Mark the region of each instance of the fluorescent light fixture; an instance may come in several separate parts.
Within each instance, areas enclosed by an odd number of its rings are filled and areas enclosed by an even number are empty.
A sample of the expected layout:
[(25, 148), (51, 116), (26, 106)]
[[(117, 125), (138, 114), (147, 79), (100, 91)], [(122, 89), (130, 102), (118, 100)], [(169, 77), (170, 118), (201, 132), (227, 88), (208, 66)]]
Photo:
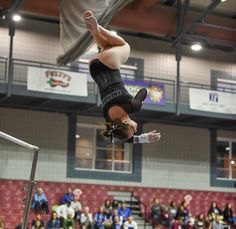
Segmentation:
[(221, 0), (221, 2), (224, 2), (228, 0), (226, 0)]
[(194, 51), (199, 51), (203, 48), (202, 47), (200, 43), (195, 43), (191, 45), (191, 49)]
[(228, 151), (230, 150), (230, 147), (225, 147), (225, 150)]
[(14, 15), (12, 16), (14, 17), (12, 17), (15, 22), (16, 20), (16, 22), (21, 20), (22, 19), (20, 15), (16, 14)]
[(235, 163), (234, 159), (233, 161), (232, 159), (231, 164), (234, 165)]

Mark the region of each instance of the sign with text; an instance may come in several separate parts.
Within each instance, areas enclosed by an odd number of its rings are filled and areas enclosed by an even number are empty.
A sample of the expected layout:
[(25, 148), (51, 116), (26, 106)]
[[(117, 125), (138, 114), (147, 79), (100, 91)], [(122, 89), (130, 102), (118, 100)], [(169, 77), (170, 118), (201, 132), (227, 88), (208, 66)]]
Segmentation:
[(228, 93), (218, 91), (199, 89), (193, 88), (189, 88), (189, 93), (190, 109), (204, 111), (218, 113), (232, 114), (236, 114), (236, 94)]
[(125, 87), (132, 96), (135, 96), (141, 88), (146, 88), (148, 92), (146, 99), (145, 98), (144, 103), (150, 104), (163, 105), (165, 104), (165, 86), (163, 83), (159, 83), (155, 82), (156, 83), (150, 83), (139, 81), (128, 80), (124, 80)]
[(28, 67), (27, 82), (27, 88), (28, 90), (44, 92), (62, 94), (77, 96), (87, 96), (88, 94), (87, 83), (87, 76), (86, 74), (74, 72), (66, 71), (58, 69), (51, 69), (35, 67)]

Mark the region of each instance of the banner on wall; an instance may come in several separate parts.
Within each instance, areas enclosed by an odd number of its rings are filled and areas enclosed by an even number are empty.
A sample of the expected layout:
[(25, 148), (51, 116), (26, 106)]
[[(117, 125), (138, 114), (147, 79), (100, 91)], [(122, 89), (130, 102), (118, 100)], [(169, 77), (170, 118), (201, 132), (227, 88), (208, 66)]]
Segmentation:
[(132, 96), (135, 96), (141, 88), (146, 88), (148, 92), (147, 96), (144, 102), (145, 103), (150, 104), (161, 105), (165, 105), (165, 85), (162, 83), (152, 82), (154, 83), (149, 83), (141, 81), (125, 80), (124, 81), (125, 87)]
[(199, 89), (193, 88), (189, 88), (189, 95), (190, 109), (204, 111), (218, 113), (232, 114), (236, 114), (236, 94), (222, 92), (210, 90)]
[(50, 93), (54, 93), (67, 95), (80, 96), (87, 96), (88, 94), (87, 83), (87, 75), (82, 73), (73, 72), (56, 69), (52, 69), (33, 67), (28, 67), (27, 82), (27, 88), (28, 90), (44, 92)]

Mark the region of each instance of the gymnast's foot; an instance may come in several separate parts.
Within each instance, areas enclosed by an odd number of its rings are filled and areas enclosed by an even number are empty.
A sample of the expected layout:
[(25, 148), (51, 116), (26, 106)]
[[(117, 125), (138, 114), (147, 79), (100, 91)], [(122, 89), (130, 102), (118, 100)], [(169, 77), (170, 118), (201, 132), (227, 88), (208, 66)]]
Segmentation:
[(94, 34), (98, 34), (100, 32), (99, 25), (96, 19), (91, 11), (87, 10), (88, 11), (85, 11), (83, 15), (85, 23), (86, 26), (89, 31), (90, 29), (90, 32)]

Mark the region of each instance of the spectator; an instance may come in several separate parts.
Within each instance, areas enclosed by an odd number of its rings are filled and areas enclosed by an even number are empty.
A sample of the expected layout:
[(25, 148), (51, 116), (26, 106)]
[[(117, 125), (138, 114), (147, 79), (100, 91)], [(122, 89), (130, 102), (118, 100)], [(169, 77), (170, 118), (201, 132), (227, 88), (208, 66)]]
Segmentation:
[(232, 207), (233, 206), (229, 203), (227, 203), (223, 212), (223, 214), (224, 222), (230, 225), (234, 225), (234, 217)]
[(214, 200), (211, 204), (209, 211), (208, 209), (208, 214), (210, 218), (211, 222), (212, 221), (215, 219), (217, 215), (222, 215), (222, 212), (219, 207), (218, 207), (216, 202)]
[(84, 211), (81, 215), (80, 220), (81, 228), (86, 229), (92, 229), (94, 228), (92, 215), (89, 211), (89, 207), (87, 205), (85, 208), (84, 206)]
[(75, 229), (75, 222), (73, 218), (73, 216), (70, 212), (69, 214), (68, 212), (67, 217), (68, 218), (64, 219), (63, 224), (63, 229)]
[(168, 228), (170, 227), (170, 220), (168, 212), (168, 207), (164, 206), (163, 205), (162, 210), (160, 216), (160, 223), (163, 227)]
[(0, 219), (0, 229), (3, 229), (3, 220), (1, 216)]
[(60, 202), (61, 205), (65, 204), (69, 202), (71, 203), (74, 199), (74, 195), (71, 188), (67, 188), (67, 190), (65, 194), (63, 196)]
[(204, 219), (204, 229), (212, 229), (212, 224), (210, 219), (209, 216), (205, 216)]
[(116, 208), (114, 211), (113, 209), (112, 216), (112, 221), (114, 222), (116, 217), (118, 217), (120, 224), (123, 225), (123, 217), (118, 215), (118, 211)]
[(127, 207), (126, 202), (122, 202), (121, 206), (118, 210), (118, 215), (120, 218), (121, 216), (123, 220), (123, 224), (128, 218), (128, 217), (132, 215), (132, 214), (131, 210)]
[(115, 216), (114, 216), (113, 220), (112, 229), (121, 229), (122, 227), (122, 222), (120, 220), (119, 216), (117, 215)]
[(111, 217), (109, 218), (106, 217), (106, 220), (104, 224), (105, 229), (109, 229), (112, 228), (113, 222)]
[(67, 219), (67, 215), (70, 214), (73, 219), (75, 215), (74, 209), (71, 206), (71, 202), (67, 200), (66, 204), (60, 205), (56, 210), (56, 212), (57, 214), (60, 219), (60, 227), (63, 227), (64, 223), (64, 220)]
[(44, 226), (41, 225), (41, 221), (40, 220), (36, 220), (34, 226), (32, 226), (32, 229), (44, 229)]
[(53, 212), (52, 211), (51, 216), (47, 223), (46, 228), (47, 229), (58, 229), (60, 225), (60, 222), (58, 218), (57, 219), (57, 215), (56, 212)]
[(71, 203), (71, 207), (73, 208), (75, 213), (75, 217), (73, 217), (79, 221), (82, 209), (82, 205), (81, 204), (78, 200), (79, 200), (80, 195), (76, 195), (75, 194), (74, 199)]
[(160, 219), (160, 217), (162, 209), (160, 202), (161, 201), (157, 198), (154, 198), (153, 201), (153, 203), (151, 207), (151, 214), (153, 226), (153, 228), (157, 227), (159, 223)]
[[(16, 226), (15, 229), (22, 229), (23, 218), (21, 218), (21, 223)], [(26, 228), (28, 229), (28, 227)]]
[(137, 223), (134, 221), (132, 216), (130, 216), (132, 215), (128, 216), (127, 220), (124, 224), (124, 227), (122, 228), (127, 229), (138, 229)]
[(173, 229), (182, 229), (182, 225), (181, 227), (182, 223), (182, 221), (181, 217), (177, 217), (176, 219), (172, 221), (172, 224), (170, 228)]
[(215, 219), (212, 223), (212, 229), (224, 229), (223, 223), (221, 222), (221, 218), (222, 218), (218, 213), (215, 217)]
[(176, 217), (181, 217), (183, 226), (186, 226), (188, 223), (190, 215), (188, 207), (188, 202), (184, 200), (183, 202), (182, 200), (182, 202), (178, 209)]
[(45, 210), (46, 214), (49, 214), (49, 209), (47, 199), (45, 193), (44, 193), (42, 188), (37, 188), (37, 190), (34, 194), (32, 203), (32, 207), (35, 211), (36, 214), (40, 213), (43, 210)]
[(195, 218), (194, 227), (195, 225), (195, 229), (204, 229), (205, 222), (205, 218), (203, 213), (201, 213)]
[(39, 221), (40, 223), (40, 227), (44, 227), (45, 224), (43, 220), (42, 219), (40, 214), (36, 214), (34, 219), (32, 221), (31, 226), (34, 227), (36, 223), (36, 221)]
[(194, 229), (194, 219), (193, 218), (189, 218), (187, 224), (184, 228), (187, 229)]
[(105, 228), (104, 225), (107, 219), (105, 214), (104, 211), (103, 207), (100, 207), (98, 213), (97, 212), (94, 219), (95, 223), (96, 229), (103, 229)]
[(106, 200), (105, 201), (105, 202), (103, 206), (104, 212), (108, 220), (111, 216), (112, 214), (112, 204), (110, 200), (108, 199)]
[(171, 222), (176, 218), (177, 212), (177, 205), (175, 201), (171, 201), (169, 205), (169, 213), (168, 211), (170, 222)]
[(112, 210), (116, 210), (119, 209), (120, 206), (119, 205), (118, 201), (114, 199), (112, 202)]

